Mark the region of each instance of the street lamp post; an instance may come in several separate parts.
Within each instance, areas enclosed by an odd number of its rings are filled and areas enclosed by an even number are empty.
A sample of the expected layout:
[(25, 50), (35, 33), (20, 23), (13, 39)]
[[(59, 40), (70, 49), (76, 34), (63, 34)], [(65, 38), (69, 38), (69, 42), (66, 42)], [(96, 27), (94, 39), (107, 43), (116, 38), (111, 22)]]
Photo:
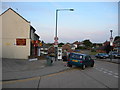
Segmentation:
[(74, 11), (74, 9), (57, 9), (56, 12), (56, 25), (55, 32), (55, 36), (54, 40), (56, 41), (54, 43), (55, 47), (54, 45), (55, 49), (55, 61), (59, 60), (58, 59), (58, 42), (57, 29), (58, 17), (58, 11)]
[(110, 55), (111, 53), (110, 57), (110, 61), (112, 61), (112, 52), (113, 40), (112, 34), (113, 30), (110, 30), (111, 34), (110, 39), (110, 44), (111, 48), (110, 46), (111, 51)]

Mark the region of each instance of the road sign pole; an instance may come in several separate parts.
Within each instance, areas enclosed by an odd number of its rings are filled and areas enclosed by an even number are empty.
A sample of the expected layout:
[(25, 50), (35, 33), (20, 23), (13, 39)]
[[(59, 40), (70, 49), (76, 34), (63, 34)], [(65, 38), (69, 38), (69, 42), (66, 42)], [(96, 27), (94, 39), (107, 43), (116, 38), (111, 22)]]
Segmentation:
[(112, 57), (112, 51), (113, 41), (112, 32), (114, 31), (110, 30), (111, 34), (110, 41), (110, 47), (111, 51), (110, 56), (110, 60), (112, 63), (112, 59), (113, 55)]

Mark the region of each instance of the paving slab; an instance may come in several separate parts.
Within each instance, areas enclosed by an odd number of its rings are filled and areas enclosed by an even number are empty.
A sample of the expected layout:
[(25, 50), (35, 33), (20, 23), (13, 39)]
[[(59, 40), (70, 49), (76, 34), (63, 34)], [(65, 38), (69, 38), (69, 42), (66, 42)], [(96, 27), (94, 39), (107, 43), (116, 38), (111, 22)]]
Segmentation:
[(2, 79), (3, 81), (14, 80), (29, 78), (38, 76), (42, 76), (58, 72), (63, 71), (68, 69), (70, 68), (66, 66), (66, 62), (60, 61), (54, 61), (54, 63), (50, 66), (49, 66), (45, 63), (47, 63), (47, 60), (34, 60), (36, 61), (23, 60), (19, 61), (21, 60), (11, 60), (11, 61), (7, 59), (3, 59), (2, 62)]

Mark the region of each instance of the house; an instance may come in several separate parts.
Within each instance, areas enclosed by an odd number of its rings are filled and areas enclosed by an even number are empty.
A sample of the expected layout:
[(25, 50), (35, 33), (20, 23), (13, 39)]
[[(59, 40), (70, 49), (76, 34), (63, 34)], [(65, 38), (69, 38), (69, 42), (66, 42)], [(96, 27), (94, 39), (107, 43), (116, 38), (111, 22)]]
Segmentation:
[(39, 47), (38, 49), (40, 41), (39, 39), (40, 37), (34, 32), (36, 31), (34, 27), (32, 26), (30, 26), (30, 32), (31, 46), (31, 53), (30, 51), (31, 55), (29, 56), (35, 56), (33, 55), (37, 56), (39, 52), (38, 51)]
[(80, 47), (84, 47), (86, 46), (82, 43), (84, 42), (81, 42), (75, 41), (73, 44), (75, 48), (75, 49)]
[(86, 46), (82, 43), (84, 42), (79, 42), (79, 47), (84, 47)]
[(76, 45), (74, 44), (72, 44), (71, 47), (72, 50), (75, 50), (76, 49)]
[(71, 50), (71, 45), (70, 44), (66, 44), (62, 46), (62, 51), (64, 52), (68, 51), (66, 52), (73, 52), (72, 48)]
[(35, 29), (31, 26), (29, 21), (28, 21), (12, 9), (10, 8), (8, 9), (0, 15), (0, 18), (2, 18), (2, 58), (8, 58), (23, 59), (28, 59), (28, 55), (29, 56), (33, 53), (32, 50), (31, 46), (32, 44), (32, 40), (39, 40), (39, 36), (35, 34)]
[(120, 53), (120, 36), (116, 36), (113, 43), (114, 47), (114, 50)]
[(110, 41), (108, 41), (106, 40), (102, 45), (101, 47), (101, 44), (98, 44), (96, 50), (97, 52), (102, 53), (108, 53), (108, 51), (109, 51), (111, 47), (110, 46)]
[(77, 48), (79, 44), (78, 40), (77, 42), (76, 40), (73, 44), (74, 47)]

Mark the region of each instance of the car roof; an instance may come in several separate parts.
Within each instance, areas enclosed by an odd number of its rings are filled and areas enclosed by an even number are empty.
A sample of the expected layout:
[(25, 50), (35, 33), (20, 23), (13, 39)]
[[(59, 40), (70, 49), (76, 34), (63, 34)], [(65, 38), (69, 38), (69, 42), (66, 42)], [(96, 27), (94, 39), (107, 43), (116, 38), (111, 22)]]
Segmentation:
[(108, 54), (106, 53), (97, 53), (100, 54)]
[(80, 55), (87, 56), (87, 54), (77, 53), (72, 53), (74, 52), (70, 53), (71, 54), (75, 54)]

